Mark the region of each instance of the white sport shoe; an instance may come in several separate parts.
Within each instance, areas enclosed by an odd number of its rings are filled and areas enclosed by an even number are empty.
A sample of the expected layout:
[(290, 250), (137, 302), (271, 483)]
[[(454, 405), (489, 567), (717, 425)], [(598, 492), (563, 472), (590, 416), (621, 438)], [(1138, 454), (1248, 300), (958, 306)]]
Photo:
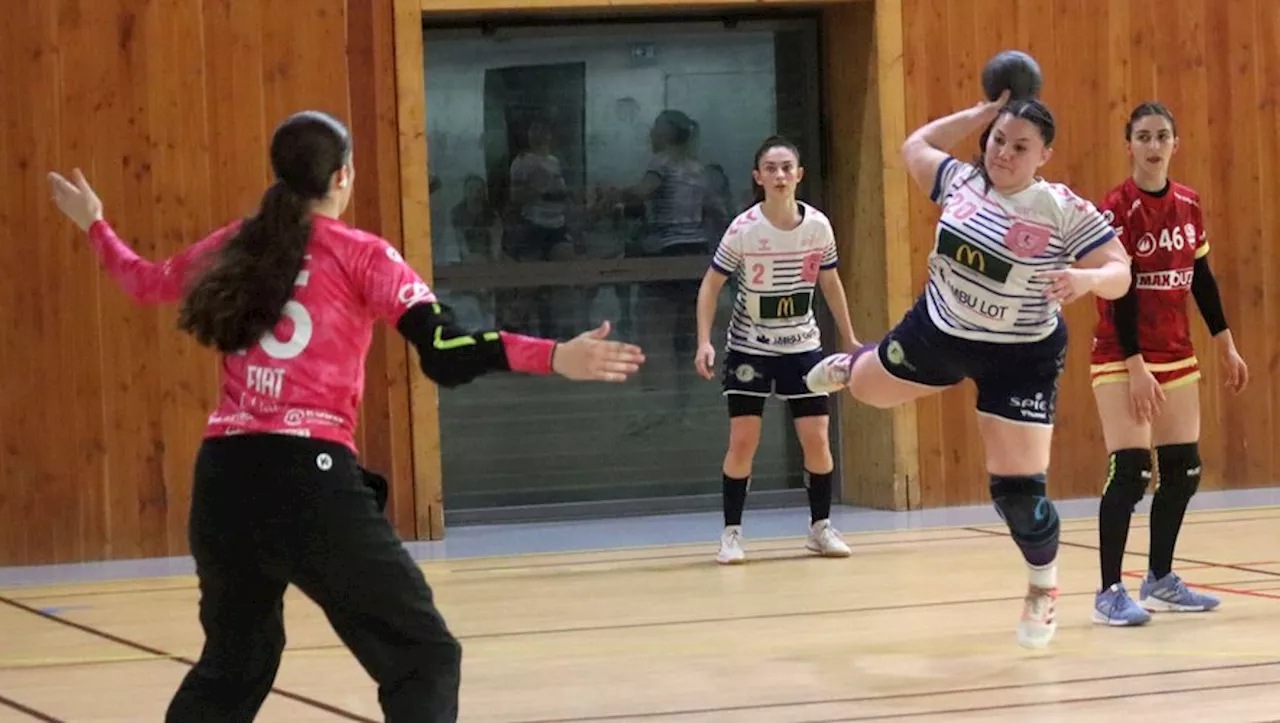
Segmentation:
[(739, 564), (745, 562), (745, 554), (741, 544), (741, 527), (736, 525), (726, 527), (722, 533), (719, 550), (716, 559), (719, 564)]
[(1056, 604), (1059, 592), (1057, 588), (1044, 588), (1029, 586), (1024, 602), (1024, 610), (1017, 627), (1017, 639), (1020, 645), (1029, 648), (1042, 648), (1048, 645), (1056, 630)]
[(847, 386), (851, 376), (853, 356), (846, 353), (837, 353), (826, 357), (809, 370), (806, 376), (806, 384), (811, 391), (821, 393), (831, 393), (839, 391)]
[(847, 557), (851, 555), (851, 550), (828, 520), (821, 520), (812, 524), (806, 544), (806, 549), (826, 557)]

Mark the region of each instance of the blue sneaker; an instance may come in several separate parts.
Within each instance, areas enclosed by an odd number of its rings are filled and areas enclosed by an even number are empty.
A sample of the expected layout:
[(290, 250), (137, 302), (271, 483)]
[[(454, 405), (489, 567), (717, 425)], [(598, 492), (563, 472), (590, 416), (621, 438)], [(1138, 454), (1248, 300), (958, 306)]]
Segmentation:
[(1221, 603), (1218, 598), (1189, 589), (1177, 574), (1171, 572), (1157, 581), (1149, 570), (1140, 587), (1140, 605), (1148, 611), (1183, 612), (1199, 612), (1212, 610)]
[(1122, 583), (1115, 583), (1107, 589), (1101, 591), (1096, 594), (1092, 618), (1093, 623), (1114, 626), (1133, 626), (1145, 624), (1150, 620), (1150, 614), (1137, 605), (1128, 594)]

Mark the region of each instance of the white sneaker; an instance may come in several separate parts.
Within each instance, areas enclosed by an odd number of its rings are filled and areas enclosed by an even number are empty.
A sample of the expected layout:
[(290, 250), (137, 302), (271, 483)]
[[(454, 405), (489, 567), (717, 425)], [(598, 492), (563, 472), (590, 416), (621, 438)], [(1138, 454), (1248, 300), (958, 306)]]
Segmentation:
[(1020, 645), (1029, 648), (1042, 648), (1048, 645), (1056, 630), (1056, 604), (1059, 592), (1057, 588), (1044, 588), (1029, 586), (1024, 602), (1024, 610), (1017, 628), (1017, 638)]
[(806, 549), (826, 557), (847, 557), (851, 555), (851, 550), (828, 520), (822, 520), (812, 524), (806, 544)]
[(806, 384), (811, 391), (819, 393), (831, 393), (840, 391), (847, 385), (851, 377), (853, 356), (846, 353), (837, 353), (826, 357), (809, 370), (806, 376)]
[(745, 562), (745, 554), (741, 544), (741, 526), (735, 525), (726, 527), (722, 533), (719, 550), (716, 559), (719, 564), (739, 564)]

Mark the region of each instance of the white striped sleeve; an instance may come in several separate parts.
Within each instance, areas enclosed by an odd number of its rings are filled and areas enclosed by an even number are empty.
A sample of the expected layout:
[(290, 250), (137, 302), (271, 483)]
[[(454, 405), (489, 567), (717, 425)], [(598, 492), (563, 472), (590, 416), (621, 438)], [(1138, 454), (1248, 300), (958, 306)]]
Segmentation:
[(821, 262), (821, 269), (828, 270), (837, 268), (838, 264), (838, 255), (836, 243), (833, 230), (829, 223), (824, 223), (822, 227), (824, 238), (823, 256)]
[(952, 191), (953, 185), (957, 178), (961, 178), (975, 170), (973, 166), (957, 159), (953, 156), (947, 156), (938, 166), (933, 187), (930, 194), (931, 201), (941, 206)]
[(712, 268), (728, 277), (735, 274), (741, 265), (742, 255), (740, 248), (740, 242), (744, 234), (743, 224), (735, 223), (725, 233), (714, 255), (712, 262)]

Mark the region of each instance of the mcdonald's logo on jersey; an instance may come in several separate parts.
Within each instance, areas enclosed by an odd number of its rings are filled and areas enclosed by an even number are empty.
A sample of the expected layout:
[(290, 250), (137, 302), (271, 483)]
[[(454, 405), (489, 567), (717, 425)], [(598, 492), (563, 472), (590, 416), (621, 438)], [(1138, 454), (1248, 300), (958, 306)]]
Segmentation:
[(792, 294), (774, 295), (764, 295), (760, 297), (760, 318), (765, 319), (787, 319), (807, 315), (810, 310), (810, 304), (811, 292), (797, 292)]
[(981, 251), (967, 244), (961, 244), (956, 252), (956, 260), (965, 265), (976, 270), (985, 275), (986, 269), (986, 257)]
[(1013, 267), (1012, 264), (971, 242), (967, 241), (948, 229), (942, 228), (939, 232), (937, 240), (936, 253), (953, 260), (957, 263), (997, 282), (1005, 283)]

